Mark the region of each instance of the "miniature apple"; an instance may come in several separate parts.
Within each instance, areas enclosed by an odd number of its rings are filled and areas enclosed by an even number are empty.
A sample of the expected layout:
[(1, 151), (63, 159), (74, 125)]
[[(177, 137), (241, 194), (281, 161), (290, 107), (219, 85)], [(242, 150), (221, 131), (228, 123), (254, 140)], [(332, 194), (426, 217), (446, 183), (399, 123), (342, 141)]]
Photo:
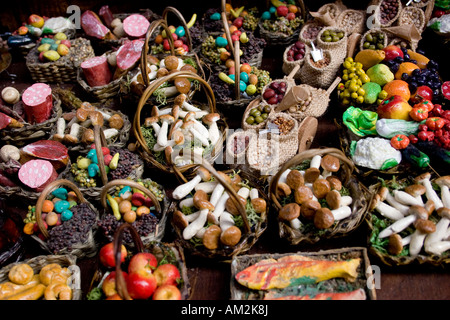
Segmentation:
[(71, 43), (70, 40), (66, 39), (64, 39), (60, 41), (60, 44), (62, 44), (69, 48), (71, 47)]
[(233, 22), (233, 25), (237, 27), (237, 28), (241, 28), (243, 24), (243, 18), (241, 17), (236, 18)]
[(294, 20), (296, 17), (295, 13), (291, 12), (289, 12), (286, 17), (288, 20)]
[(156, 268), (158, 263), (157, 258), (151, 253), (145, 252), (141, 252), (132, 256), (129, 263), (128, 269), (128, 273), (138, 272), (139, 270), (143, 270), (149, 273), (153, 273), (153, 272)]
[(152, 273), (148, 273), (144, 270), (134, 272), (129, 274), (127, 280), (127, 289), (129, 294), (132, 299), (147, 299), (151, 297), (157, 287), (157, 283), (156, 278)]
[[(112, 268), (116, 266), (115, 259), (114, 244), (115, 243), (111, 242), (105, 245), (100, 249), (99, 256), (100, 261), (105, 267)], [(121, 263), (124, 262), (127, 255), (127, 251), (124, 245), (122, 245), (121, 248)]]
[(153, 300), (181, 300), (181, 293), (177, 286), (173, 285), (166, 284), (161, 286), (156, 289), (152, 297)]
[(281, 16), (283, 17), (287, 16), (287, 15), (289, 12), (289, 10), (287, 6), (281, 5), (279, 6), (278, 6), (276, 10), (277, 16)]
[(28, 20), (28, 24), (32, 26), (37, 28), (41, 28), (43, 27), (45, 22), (43, 17), (40, 16), (35, 14), (33, 14), (29, 16)]
[[(113, 296), (113, 295), (117, 294), (116, 285), (116, 272), (112, 271), (104, 280), (102, 284), (102, 289), (104, 293), (107, 297)], [(128, 275), (126, 272), (122, 271), (125, 280), (127, 280)]]
[(155, 271), (152, 273), (154, 274), (157, 281), (158, 286), (160, 286), (166, 284), (177, 285), (177, 283), (181, 278), (180, 273), (177, 267), (173, 264), (167, 263), (168, 264), (163, 264), (157, 267)]
[(123, 300), (118, 293), (115, 294), (106, 298), (105, 300)]
[(412, 109), (411, 105), (399, 95), (395, 95), (387, 99), (383, 100), (378, 107), (377, 111), (379, 118), (391, 119), (410, 120), (409, 114)]
[(404, 58), (404, 55), (402, 51), (398, 46), (394, 45), (389, 45), (382, 49), (385, 53), (385, 59), (383, 60), (388, 61), (393, 60), (398, 57)]
[(423, 99), (432, 101), (433, 97), (433, 91), (430, 87), (426, 86), (419, 86), (413, 94), (412, 94), (410, 99), (411, 103), (416, 104), (423, 100)]

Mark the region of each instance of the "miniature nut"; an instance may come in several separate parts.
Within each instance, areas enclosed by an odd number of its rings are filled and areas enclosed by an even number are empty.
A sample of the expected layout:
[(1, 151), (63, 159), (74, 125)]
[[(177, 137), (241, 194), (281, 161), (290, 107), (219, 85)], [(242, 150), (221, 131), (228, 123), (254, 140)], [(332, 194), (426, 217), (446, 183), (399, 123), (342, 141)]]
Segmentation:
[(205, 247), (210, 250), (214, 250), (218, 248), (221, 234), (222, 231), (220, 227), (214, 224), (207, 228), (203, 236), (202, 242)]
[(334, 217), (330, 209), (326, 208), (319, 208), (321, 209), (317, 210), (314, 216), (314, 224), (316, 228), (321, 229), (326, 229), (332, 226), (334, 222)]

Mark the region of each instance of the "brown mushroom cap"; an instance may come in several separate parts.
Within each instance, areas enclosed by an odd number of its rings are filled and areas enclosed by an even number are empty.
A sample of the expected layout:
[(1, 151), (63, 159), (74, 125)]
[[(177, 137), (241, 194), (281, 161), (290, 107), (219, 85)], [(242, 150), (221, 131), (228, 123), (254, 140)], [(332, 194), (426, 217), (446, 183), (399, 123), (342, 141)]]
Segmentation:
[(423, 233), (428, 234), (432, 233), (436, 231), (436, 227), (435, 223), (430, 220), (421, 219), (417, 219), (414, 223), (414, 227), (418, 230)]
[(241, 185), (242, 179), (239, 174), (236, 174), (232, 177), (230, 177), (231, 183), (230, 183), (233, 188), (237, 193), (241, 187)]
[(168, 114), (164, 114), (159, 117), (160, 122), (161, 121), (164, 122), (168, 122), (170, 124), (174, 122), (175, 120), (175, 119), (172, 115)]
[(330, 228), (333, 224), (335, 220), (333, 215), (330, 209), (326, 208), (319, 208), (321, 209), (317, 210), (314, 216), (314, 224), (316, 228), (321, 229), (325, 229)]
[(424, 173), (418, 176), (414, 179), (416, 183), (417, 182), (420, 182), (424, 180), (429, 180), (431, 177), (431, 173), (427, 172), (425, 173)]
[(204, 182), (209, 181), (211, 179), (211, 175), (209, 171), (206, 169), (202, 167), (199, 167), (197, 170), (197, 174), (201, 177)]
[(172, 219), (173, 223), (181, 229), (183, 230), (183, 229), (187, 227), (189, 223), (187, 221), (185, 218), (185, 215), (180, 211), (179, 210), (175, 210), (175, 211), (173, 214)]
[(176, 145), (180, 145), (184, 144), (185, 140), (185, 136), (184, 135), (181, 131), (182, 130), (177, 130), (173, 133), (172, 137), (175, 142)]
[(94, 137), (94, 133), (93, 129), (92, 129), (88, 128), (90, 129), (85, 129), (82, 135), (82, 142), (85, 144), (91, 144), (93, 143), (95, 139)]
[(173, 70), (174, 70), (178, 68), (179, 62), (178, 57), (170, 55), (171, 56), (167, 56), (164, 60), (164, 64), (168, 71)]
[(199, 200), (197, 203), (199, 211), (200, 210), (208, 209), (210, 211), (214, 211), (215, 208), (214, 205), (210, 204), (212, 203), (206, 200)]
[(95, 111), (95, 107), (89, 102), (86, 101), (82, 103), (81, 104), (79, 109), (83, 109), (89, 111)]
[(321, 167), (325, 170), (329, 171), (330, 172), (336, 172), (338, 171), (340, 167), (340, 163), (338, 158), (328, 154), (321, 158)]
[[(241, 213), (235, 204), (235, 199), (231, 197), (229, 197), (226, 202), (225, 205), (225, 209), (230, 213), (233, 215), (238, 215)], [(245, 207), (247, 200), (241, 196), (238, 195), (239, 202)]]
[(305, 170), (304, 179), (305, 182), (308, 183), (313, 183), (320, 175), (320, 170), (316, 168), (312, 167), (314, 168), (309, 168)]
[(147, 55), (147, 59), (148, 63), (152, 64), (153, 65), (157, 65), (161, 62), (160, 61), (156, 56), (152, 55)]
[(103, 126), (104, 122), (104, 118), (102, 113), (98, 111), (93, 111), (89, 114), (89, 118), (91, 119), (93, 125), (97, 125), (101, 127)]
[(448, 174), (447, 176), (443, 176), (438, 178), (438, 179), (435, 180), (435, 183), (439, 185), (440, 187), (445, 186), (450, 187), (450, 177)]
[(239, 243), (239, 242), (241, 238), (241, 231), (238, 227), (234, 226), (232, 226), (228, 228), (221, 234), (220, 239), (221, 243), (227, 246), (234, 246)]
[(191, 72), (195, 74), (197, 74), (197, 69), (193, 67), (193, 66), (189, 64), (187, 64), (183, 65), (180, 69), (180, 71), (187, 71)]
[(218, 248), (220, 239), (221, 231), (222, 231), (220, 227), (214, 224), (207, 228), (203, 236), (202, 242), (205, 247), (210, 250), (214, 250)]
[(172, 164), (172, 158), (173, 148), (170, 146), (166, 146), (165, 150), (164, 148), (166, 162), (169, 164)]
[(437, 210), (438, 215), (442, 217), (443, 218), (445, 218), (450, 219), (450, 208), (442, 207)]
[(318, 201), (314, 200), (307, 200), (309, 201), (305, 201), (301, 206), (301, 216), (308, 220), (312, 220), (313, 219), (316, 212), (318, 210), (321, 208), (321, 204)]
[(119, 130), (123, 127), (124, 123), (124, 121), (123, 117), (119, 114), (115, 113), (117, 114), (112, 115), (108, 121), (109, 125), (110, 128), (114, 128)]
[(401, 253), (403, 249), (403, 245), (401, 236), (395, 233), (389, 236), (388, 251), (391, 255), (397, 255)]
[(426, 191), (426, 187), (422, 185), (418, 184), (412, 184), (414, 185), (407, 186), (404, 191), (413, 196), (414, 197), (418, 196), (422, 196)]
[(186, 78), (182, 77), (178, 77), (174, 79), (174, 83), (179, 92), (182, 93), (187, 94), (190, 90), (191, 86), (191, 82)]
[(186, 94), (182, 94), (184, 93), (177, 95), (177, 97), (175, 97), (174, 102), (177, 105), (182, 106), (183, 104), (186, 100), (187, 99)]
[(428, 211), (423, 207), (418, 205), (411, 205), (409, 209), (409, 213), (416, 216), (418, 220), (419, 219), (428, 219), (429, 213), (428, 215)]
[(231, 184), (233, 183), (231, 177), (227, 174), (221, 171), (216, 172), (219, 173), (217, 174), (227, 182), (225, 183)]
[(286, 183), (282, 182), (277, 184), (277, 190), (276, 190), (278, 198), (279, 197), (286, 197), (290, 195), (292, 191), (291, 189)]
[(255, 198), (251, 200), (251, 203), (256, 213), (262, 213), (266, 211), (266, 207), (267, 207), (266, 201), (262, 198)]
[(206, 115), (202, 118), (202, 121), (206, 124), (210, 126), (211, 125), (217, 121), (220, 120), (220, 114), (216, 113), (210, 113)]
[(429, 200), (424, 204), (424, 207), (427, 211), (429, 216), (430, 215), (431, 215), (435, 209), (435, 204), (433, 200)]
[(379, 203), (381, 199), (380, 200), (380, 196), (379, 194), (375, 194), (369, 206), (369, 211), (371, 211), (375, 210), (375, 209)]
[(166, 68), (159, 68), (157, 71), (156, 77), (159, 78), (166, 76), (169, 74), (169, 70)]
[(299, 217), (300, 213), (300, 206), (296, 203), (289, 203), (282, 207), (279, 211), (279, 218), (286, 221), (290, 221)]
[(331, 187), (329, 182), (325, 179), (317, 179), (313, 184), (313, 192), (315, 196), (319, 199), (325, 198), (327, 194), (331, 191)]
[(313, 198), (313, 193), (311, 189), (309, 187), (305, 186), (301, 186), (294, 190), (294, 198), (296, 203), (302, 205), (305, 201), (310, 200)]
[(201, 209), (199, 207), (199, 202), (202, 201), (208, 201), (209, 199), (208, 194), (203, 190), (197, 190), (194, 195), (193, 197), (193, 201), (194, 205), (197, 209)]
[(87, 120), (91, 111), (84, 108), (78, 108), (76, 112), (76, 116), (78, 121), (82, 122)]
[(333, 190), (335, 190), (340, 191), (342, 188), (342, 183), (340, 179), (335, 176), (329, 176), (325, 179), (329, 182), (332, 189)]
[(325, 198), (326, 198), (327, 203), (331, 210), (337, 209), (340, 207), (341, 203), (341, 194), (336, 190), (330, 190), (332, 191), (328, 192)]
[(296, 170), (291, 170), (288, 174), (286, 178), (286, 184), (292, 189), (296, 190), (299, 186), (304, 185), (304, 178), (300, 171)]
[(380, 199), (380, 201), (384, 201), (386, 198), (389, 192), (388, 188), (386, 187), (382, 187), (378, 190), (377, 194), (379, 195)]

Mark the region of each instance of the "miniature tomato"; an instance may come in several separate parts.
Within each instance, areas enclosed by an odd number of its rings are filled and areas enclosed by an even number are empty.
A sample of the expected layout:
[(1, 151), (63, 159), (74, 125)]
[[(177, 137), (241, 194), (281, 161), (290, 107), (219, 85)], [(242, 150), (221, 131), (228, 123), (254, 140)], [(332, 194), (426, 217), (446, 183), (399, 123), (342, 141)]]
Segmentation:
[(428, 118), (428, 109), (427, 111), (426, 107), (414, 107), (410, 112), (409, 114), (412, 119), (416, 121), (422, 121)]
[(398, 134), (391, 138), (391, 146), (396, 149), (399, 150), (404, 149), (409, 145), (410, 141), (410, 140), (406, 135), (400, 134)]
[(428, 118), (425, 123), (430, 130), (437, 130), (443, 128), (445, 124), (445, 120), (443, 118), (437, 117), (430, 117), (432, 118)]
[(433, 110), (434, 106), (432, 102), (431, 101), (426, 99), (422, 99), (420, 102), (415, 104), (414, 107), (414, 108), (418, 107), (422, 107), (424, 108), (429, 112)]

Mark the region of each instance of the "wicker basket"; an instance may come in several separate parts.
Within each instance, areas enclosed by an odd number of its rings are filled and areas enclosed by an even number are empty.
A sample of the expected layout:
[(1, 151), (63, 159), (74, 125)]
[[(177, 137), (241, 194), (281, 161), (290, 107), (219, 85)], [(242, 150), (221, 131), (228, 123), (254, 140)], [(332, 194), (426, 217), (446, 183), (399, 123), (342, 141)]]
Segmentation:
[[(262, 20), (259, 21), (258, 26), (259, 32), (261, 37), (266, 40), (268, 46), (272, 47), (281, 46), (285, 47), (291, 44), (296, 41), (299, 36), (300, 31), (302, 26), (306, 21), (307, 15), (307, 10), (303, 0), (297, 0), (296, 4), (299, 8), (301, 16), (302, 22), (299, 27), (294, 30), (288, 33), (281, 31), (271, 31), (266, 29), (263, 24)], [(269, 7), (269, 1), (266, 1), (266, 6)]]
[(342, 11), (338, 18), (337, 26), (345, 30), (348, 35), (355, 33), (363, 34), (366, 28), (366, 14), (365, 10), (358, 10), (349, 9)]
[(380, 29), (371, 29), (362, 35), (359, 45), (359, 50), (361, 51), (369, 48), (364, 48), (364, 45), (366, 38), (369, 34), (371, 35), (375, 35), (377, 36), (381, 34), (384, 36), (383, 43), (383, 48), (387, 46), (388, 44), (388, 34)]
[[(450, 263), (450, 252), (447, 251), (438, 256), (425, 252), (423, 247), (417, 256), (411, 256), (409, 253), (409, 244), (404, 243), (403, 248), (396, 248), (401, 252), (398, 254), (391, 253), (388, 248), (389, 244), (389, 237), (383, 238), (383, 240), (379, 239), (379, 233), (385, 228), (391, 225), (394, 221), (382, 216), (375, 210), (371, 211), (369, 206), (369, 211), (366, 217), (366, 221), (369, 230), (368, 237), (368, 251), (375, 256), (388, 266), (423, 265), (442, 266)], [(392, 190), (397, 190), (404, 191), (405, 187), (410, 185), (415, 184), (413, 176), (399, 180), (395, 179), (381, 181), (369, 187), (374, 196), (377, 194), (382, 187), (386, 187), (392, 195)], [(408, 227), (401, 231), (396, 232), (401, 238), (405, 238), (412, 234), (415, 229), (412, 222)], [(434, 209), (428, 218), (435, 223), (441, 219)], [(427, 201), (425, 196), (422, 201)], [(434, 178), (432, 182), (434, 185)]]
[(271, 109), (269, 113), (268, 112), (268, 116), (263, 122), (256, 124), (250, 124), (246, 122), (246, 120), (250, 114), (250, 111), (254, 108), (261, 106), (263, 107), (268, 106), (270, 106), (259, 97), (251, 102), (247, 107), (244, 112), (241, 122), (241, 126), (243, 130), (255, 130), (257, 131), (262, 129), (265, 128), (267, 122), (269, 117), (272, 113), (273, 111), (273, 107), (270, 107)]
[(400, 26), (402, 25), (411, 24), (415, 26), (419, 32), (421, 34), (426, 26), (426, 19), (425, 12), (420, 8), (412, 6), (403, 7), (396, 22), (396, 24)]
[[(201, 105), (200, 109), (213, 113), (217, 113), (216, 108), (216, 103), (213, 91), (207, 82), (196, 74), (189, 72), (178, 71), (158, 79), (147, 88), (140, 100), (138, 105), (133, 124), (133, 131), (134, 135), (137, 140), (136, 146), (138, 151), (145, 163), (165, 173), (174, 174), (183, 181), (186, 181), (186, 178), (193, 176), (197, 167), (195, 164), (189, 164), (178, 166), (170, 161), (159, 162), (153, 151), (149, 147), (144, 137), (141, 129), (142, 119), (148, 116), (143, 112), (146, 102), (155, 90), (164, 82), (169, 81), (178, 77), (190, 79), (199, 81), (205, 91), (207, 103)], [(228, 126), (222, 117), (217, 123), (221, 136), (220, 138), (208, 153), (202, 156), (211, 163), (222, 153), (223, 143)]]
[(53, 62), (41, 62), (39, 61), (37, 48), (33, 48), (27, 56), (26, 59), (26, 65), (34, 82), (55, 83), (77, 82), (77, 72), (78, 68), (83, 61), (87, 59), (96, 56), (89, 40), (82, 38), (77, 38), (71, 42), (71, 46), (67, 55), (62, 57), (58, 60)]
[[(61, 100), (57, 96), (53, 94), (53, 107), (52, 112), (49, 119), (41, 123), (37, 123), (33, 124), (25, 123), (23, 127), (19, 128), (5, 129), (1, 129), (0, 134), (1, 140), (6, 144), (11, 144), (20, 147), (32, 142), (39, 140), (48, 138), (51, 131), (55, 126), (57, 119), (61, 117), (62, 113)], [(24, 104), (20, 100), (17, 104), (21, 106)]]
[(60, 187), (66, 186), (67, 187), (74, 191), (78, 199), (79, 203), (87, 203), (90, 209), (96, 214), (96, 222), (99, 217), (99, 213), (95, 206), (86, 200), (80, 190), (75, 184), (68, 180), (60, 179), (48, 184), (42, 192), (37, 200), (35, 214), (37, 224), (44, 239), (43, 241), (38, 235), (34, 234), (30, 236), (36, 241), (37, 241), (41, 248), (52, 254), (64, 255), (69, 254), (74, 255), (79, 258), (87, 258), (95, 256), (97, 253), (97, 245), (95, 241), (95, 235), (97, 231), (96, 224), (95, 222), (92, 227), (88, 232), (86, 240), (83, 242), (79, 242), (75, 244), (70, 248), (66, 247), (54, 253), (50, 248), (47, 242), (50, 237), (50, 235), (45, 226), (42, 217), (42, 207), (44, 202), (51, 193), (51, 192)]
[(25, 263), (29, 265), (33, 270), (34, 274), (38, 274), (45, 266), (54, 263), (59, 265), (64, 268), (68, 268), (71, 273), (69, 280), (71, 284), (67, 284), (72, 288), (72, 300), (82, 300), (81, 279), (81, 274), (77, 265), (76, 266), (77, 257), (73, 255), (39, 255), (41, 256), (36, 256), (27, 260), (12, 263), (0, 269), (0, 283), (8, 282), (8, 275), (10, 270), (16, 265)]
[[(223, 176), (216, 171), (212, 165), (202, 159), (198, 159), (197, 163), (202, 167), (209, 171), (216, 181), (221, 185), (232, 200), (238, 212), (237, 217), (242, 220), (242, 226), (238, 228), (241, 230), (241, 236), (239, 242), (233, 246), (227, 246), (219, 243), (216, 249), (208, 249), (203, 245), (199, 245), (196, 241), (183, 239), (183, 228), (173, 219), (173, 215), (176, 209), (174, 206), (171, 222), (181, 245), (193, 255), (208, 258), (221, 260), (230, 258), (248, 251), (257, 241), (267, 227), (267, 219), (269, 207), (266, 194), (259, 184), (254, 181), (247, 180), (248, 182), (247, 186), (258, 191), (258, 197), (264, 199), (266, 206), (264, 212), (258, 213), (253, 213), (253, 225), (249, 218), (250, 210), (254, 210), (252, 204), (248, 202), (245, 206), (240, 199), (236, 190), (242, 188), (239, 183), (228, 182)], [(240, 180), (246, 180), (246, 176), (242, 175)], [(180, 205), (177, 202), (177, 207)]]
[[(309, 166), (305, 161), (312, 159), (315, 156), (322, 156), (330, 155), (338, 158), (341, 165), (339, 171), (336, 175), (341, 181), (343, 186), (348, 189), (349, 193), (353, 200), (350, 207), (352, 212), (350, 216), (339, 221), (335, 221), (331, 227), (324, 229), (319, 229), (306, 220), (304, 222), (301, 217), (302, 224), (299, 229), (294, 228), (289, 224), (279, 218), (279, 234), (281, 238), (285, 238), (289, 243), (296, 245), (302, 242), (311, 243), (315, 243), (321, 240), (341, 237), (347, 235), (358, 227), (364, 220), (366, 215), (370, 197), (370, 192), (357, 180), (353, 174), (354, 165), (345, 155), (342, 151), (334, 148), (325, 148), (321, 149), (312, 149), (302, 152), (284, 164), (270, 182), (269, 196), (272, 201), (274, 207), (278, 212), (283, 206), (283, 200), (278, 191), (278, 186), (280, 178), (287, 169), (295, 168), (305, 165)], [(287, 197), (284, 201), (289, 204)]]
[[(364, 290), (366, 299), (371, 300), (376, 300), (376, 293), (371, 264), (369, 260), (366, 248), (360, 247), (350, 247), (328, 250), (287, 253), (270, 253), (246, 255), (238, 256), (234, 257), (231, 263), (231, 275), (230, 280), (231, 300), (251, 300), (276, 299), (283, 299), (290, 300), (301, 300), (314, 300), (317, 294), (323, 293), (343, 292), (351, 290)], [(291, 256), (301, 256), (309, 259), (331, 261), (344, 261), (352, 259), (361, 259), (360, 265), (357, 269), (358, 274), (356, 280), (351, 284), (342, 278), (329, 279), (318, 283), (314, 283), (304, 284), (297, 287), (289, 286), (285, 289), (267, 290), (252, 290), (240, 284), (236, 280), (236, 275), (240, 272), (249, 267), (264, 260), (269, 259), (272, 263), (275, 260)], [(334, 298), (330, 297), (324, 299), (331, 300)], [(321, 299), (318, 295), (316, 301)]]
[[(167, 213), (169, 209), (170, 205), (169, 201), (164, 191), (164, 197), (162, 201), (158, 200), (156, 196), (148, 189), (139, 183), (133, 180), (129, 179), (119, 179), (117, 180), (113, 180), (109, 182), (102, 188), (102, 192), (100, 196), (100, 201), (105, 211), (102, 215), (111, 214), (111, 208), (108, 204), (107, 199), (107, 194), (111, 194), (114, 188), (119, 187), (128, 186), (134, 189), (137, 189), (142, 192), (151, 199), (154, 205), (156, 210), (155, 214), (151, 213), (158, 218), (158, 223), (157, 223), (155, 231), (148, 234), (144, 236), (140, 235), (142, 242), (146, 245), (154, 241), (161, 241), (164, 235), (166, 222), (167, 218)], [(108, 241), (112, 241), (112, 237), (105, 235)], [(121, 224), (125, 223), (122, 219), (120, 223)], [(127, 245), (131, 245), (128, 242)]]

